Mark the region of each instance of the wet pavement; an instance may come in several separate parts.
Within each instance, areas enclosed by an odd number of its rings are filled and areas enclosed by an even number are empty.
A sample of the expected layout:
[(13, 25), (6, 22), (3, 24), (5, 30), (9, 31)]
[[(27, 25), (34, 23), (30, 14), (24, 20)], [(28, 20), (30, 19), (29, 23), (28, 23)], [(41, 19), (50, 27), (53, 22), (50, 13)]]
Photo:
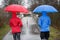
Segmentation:
[[(35, 34), (27, 35), (21, 34), (21, 40), (41, 40), (40, 37), (40, 35), (39, 34)], [(12, 36), (11, 32), (6, 33), (8, 34), (2, 39), (5, 40), (13, 40), (13, 36)]]

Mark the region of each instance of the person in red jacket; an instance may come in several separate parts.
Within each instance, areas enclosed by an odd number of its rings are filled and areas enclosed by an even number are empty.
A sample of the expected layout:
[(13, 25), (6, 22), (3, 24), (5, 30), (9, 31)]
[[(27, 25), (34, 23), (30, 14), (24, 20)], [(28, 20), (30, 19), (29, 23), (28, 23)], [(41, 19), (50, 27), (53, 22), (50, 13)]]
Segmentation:
[(20, 35), (22, 26), (22, 22), (21, 19), (16, 16), (16, 14), (12, 14), (12, 18), (10, 20), (10, 27), (11, 27), (14, 40), (18, 40), (16, 39), (20, 40)]

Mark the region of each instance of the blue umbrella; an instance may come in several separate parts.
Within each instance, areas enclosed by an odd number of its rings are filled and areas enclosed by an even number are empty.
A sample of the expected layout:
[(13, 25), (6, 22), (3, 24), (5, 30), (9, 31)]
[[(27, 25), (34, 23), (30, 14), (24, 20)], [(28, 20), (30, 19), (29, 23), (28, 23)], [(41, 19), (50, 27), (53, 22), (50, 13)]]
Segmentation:
[(43, 11), (48, 12), (58, 12), (58, 10), (52, 6), (48, 5), (41, 5), (37, 7), (33, 10), (33, 12), (38, 13), (42, 13)]

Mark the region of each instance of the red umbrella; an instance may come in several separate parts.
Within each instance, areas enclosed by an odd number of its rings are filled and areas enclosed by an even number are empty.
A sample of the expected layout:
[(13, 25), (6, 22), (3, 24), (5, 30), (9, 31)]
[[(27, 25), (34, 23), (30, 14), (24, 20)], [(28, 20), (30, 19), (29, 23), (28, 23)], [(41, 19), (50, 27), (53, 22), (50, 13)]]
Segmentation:
[(22, 12), (26, 14), (27, 12), (28, 14), (28, 11), (24, 6), (16, 4), (13, 4), (9, 5), (3, 9), (6, 11), (11, 12)]

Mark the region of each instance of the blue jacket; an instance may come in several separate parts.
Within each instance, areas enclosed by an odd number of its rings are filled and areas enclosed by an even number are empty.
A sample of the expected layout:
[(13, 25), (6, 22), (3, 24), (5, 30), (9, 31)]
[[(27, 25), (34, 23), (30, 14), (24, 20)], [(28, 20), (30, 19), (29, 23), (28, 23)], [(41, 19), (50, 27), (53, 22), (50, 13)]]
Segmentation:
[(41, 33), (42, 32), (50, 31), (50, 28), (49, 28), (51, 24), (51, 21), (49, 16), (41, 16), (40, 18), (39, 16), (38, 23)]

